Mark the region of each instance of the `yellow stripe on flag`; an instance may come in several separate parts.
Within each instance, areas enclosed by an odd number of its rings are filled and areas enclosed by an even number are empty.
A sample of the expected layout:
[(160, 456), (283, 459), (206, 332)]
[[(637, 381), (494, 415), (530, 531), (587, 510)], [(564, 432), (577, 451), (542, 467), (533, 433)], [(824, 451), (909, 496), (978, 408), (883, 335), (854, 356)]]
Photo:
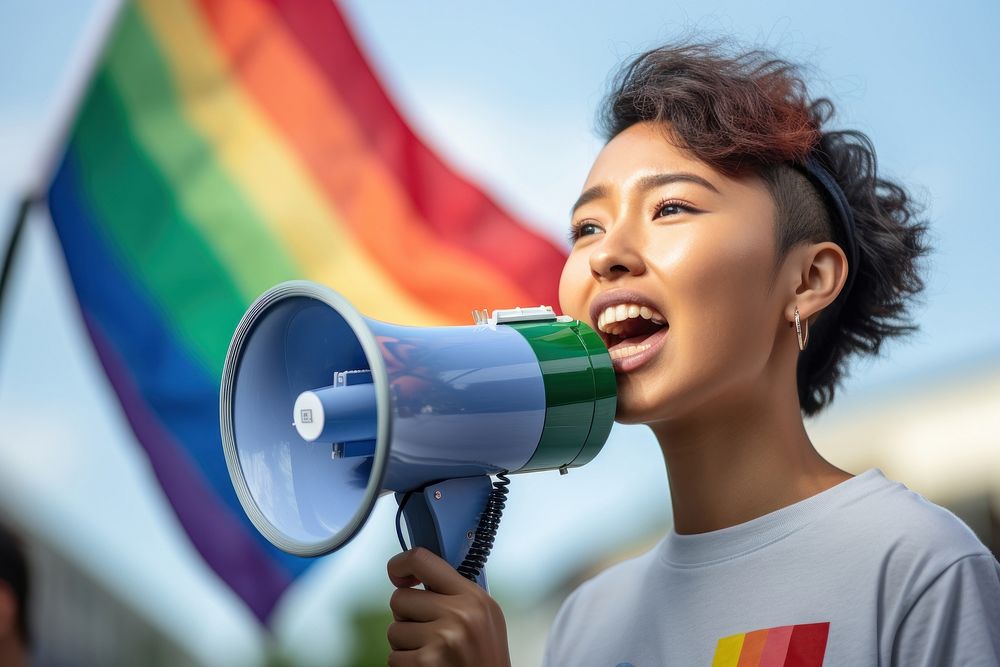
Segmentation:
[(430, 325), (446, 323), (444, 316), (420, 304), (393, 281), (354, 237), (300, 163), (226, 69), (195, 8), (186, 0), (166, 2), (142, 1), (142, 13), (165, 54), (189, 121), (217, 151), (217, 158), (268, 225), (275, 238), (300, 265), (302, 277), (333, 286), (367, 316), (409, 324)]

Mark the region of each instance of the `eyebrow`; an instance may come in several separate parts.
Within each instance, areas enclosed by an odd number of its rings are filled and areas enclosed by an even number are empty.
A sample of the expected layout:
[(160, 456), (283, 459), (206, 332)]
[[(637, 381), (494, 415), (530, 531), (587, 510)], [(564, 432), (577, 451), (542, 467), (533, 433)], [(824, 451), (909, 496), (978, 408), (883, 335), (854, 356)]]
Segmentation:
[[(719, 194), (719, 190), (710, 182), (702, 177), (688, 172), (674, 172), (650, 175), (640, 178), (637, 183), (637, 188), (643, 192), (665, 185), (677, 182), (687, 182), (699, 185)], [(585, 190), (576, 201), (571, 210), (571, 217), (582, 206), (594, 200), (608, 196), (608, 188), (602, 185), (597, 185)]]

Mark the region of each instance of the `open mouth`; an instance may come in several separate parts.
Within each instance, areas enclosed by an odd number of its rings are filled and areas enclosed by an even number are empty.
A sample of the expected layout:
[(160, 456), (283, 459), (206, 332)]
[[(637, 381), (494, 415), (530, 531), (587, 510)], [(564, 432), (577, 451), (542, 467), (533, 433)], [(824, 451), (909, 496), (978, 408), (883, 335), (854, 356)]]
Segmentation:
[(635, 369), (654, 356), (665, 339), (669, 325), (661, 314), (645, 305), (624, 303), (607, 307), (598, 315), (597, 328), (609, 350), (609, 353), (616, 370), (626, 372)]

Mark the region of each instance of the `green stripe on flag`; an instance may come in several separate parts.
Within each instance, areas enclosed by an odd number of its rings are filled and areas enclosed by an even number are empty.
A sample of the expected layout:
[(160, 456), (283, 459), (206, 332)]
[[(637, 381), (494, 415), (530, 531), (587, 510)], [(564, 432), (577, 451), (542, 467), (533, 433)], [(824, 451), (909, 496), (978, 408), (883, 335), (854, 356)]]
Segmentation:
[[(273, 284), (302, 276), (297, 263), (291, 258), (217, 158), (216, 146), (206, 140), (190, 123), (184, 113), (184, 99), (179, 96), (163, 54), (156, 49), (156, 39), (134, 6), (127, 9), (107, 55), (105, 65), (130, 122), (134, 136), (166, 180), (186, 221), (196, 228), (225, 266), (245, 298), (250, 301)], [(203, 93), (208, 99), (213, 93), (207, 88)]]
[(180, 336), (215, 377), (219, 377), (231, 334), (249, 303), (236, 287), (230, 274), (178, 209), (171, 189), (129, 132), (127, 118), (104, 72), (96, 77), (78, 118), (71, 149), (77, 158), (80, 183), (90, 208), (114, 247), (118, 248), (142, 289), (151, 295), (154, 308), (161, 310)]

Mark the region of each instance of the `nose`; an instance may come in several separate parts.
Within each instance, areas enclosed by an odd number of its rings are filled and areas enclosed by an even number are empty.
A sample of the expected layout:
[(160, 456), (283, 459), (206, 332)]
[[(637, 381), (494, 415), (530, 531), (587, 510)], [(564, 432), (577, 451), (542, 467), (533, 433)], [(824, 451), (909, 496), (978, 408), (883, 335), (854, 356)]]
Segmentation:
[(614, 280), (626, 275), (636, 276), (644, 273), (646, 268), (639, 248), (641, 240), (630, 226), (621, 224), (612, 226), (610, 231), (606, 232), (598, 245), (590, 255), (590, 265), (594, 278), (600, 280)]

